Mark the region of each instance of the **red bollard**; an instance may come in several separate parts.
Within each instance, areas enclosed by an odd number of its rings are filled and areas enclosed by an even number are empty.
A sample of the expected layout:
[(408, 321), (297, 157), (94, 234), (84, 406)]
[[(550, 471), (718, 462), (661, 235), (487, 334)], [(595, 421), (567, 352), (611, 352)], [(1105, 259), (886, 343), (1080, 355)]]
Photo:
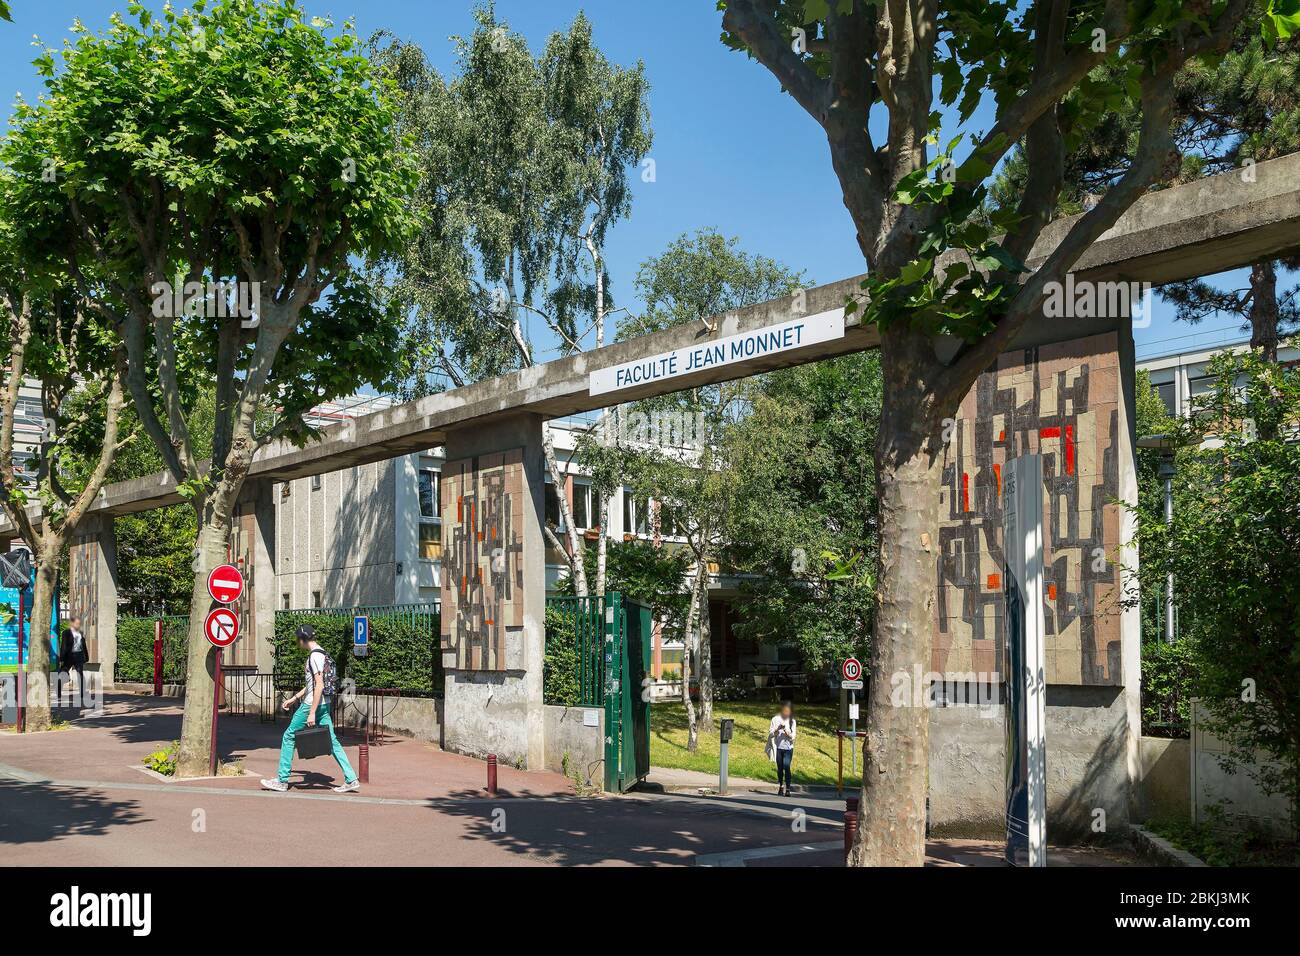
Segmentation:
[(495, 754), (489, 754), (487, 758), (487, 791), (489, 795), (495, 795), (497, 791), (497, 758)]
[(359, 744), (358, 761), (358, 778), (361, 783), (369, 783), (369, 748), (367, 742), (364, 741)]
[(154, 690), (154, 696), (162, 696), (163, 690), (163, 660), (162, 619), (155, 619), (154, 654), (154, 678), (153, 682)]
[(847, 865), (850, 851), (856, 834), (858, 821), (858, 814), (856, 810), (845, 810), (844, 817), (844, 846), (845, 864)]

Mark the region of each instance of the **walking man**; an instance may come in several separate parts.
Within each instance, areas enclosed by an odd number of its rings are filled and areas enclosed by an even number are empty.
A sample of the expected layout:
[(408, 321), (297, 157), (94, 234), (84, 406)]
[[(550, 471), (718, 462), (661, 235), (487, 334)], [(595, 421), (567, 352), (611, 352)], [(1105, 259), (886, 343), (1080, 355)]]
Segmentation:
[(335, 690), (335, 666), (329, 655), (316, 641), (314, 629), (308, 625), (298, 627), (295, 633), (299, 647), (308, 651), (304, 671), (304, 688), (284, 703), (284, 710), (289, 711), (297, 701), (302, 700), (283, 736), (277, 779), (261, 779), (263, 789), (286, 792), (292, 767), (296, 735), (301, 729), (319, 724), (328, 729), (333, 755), (344, 775), (344, 783), (332, 789), (337, 793), (356, 792), (360, 787), (358, 779), (334, 731), (326, 698), (332, 696)]

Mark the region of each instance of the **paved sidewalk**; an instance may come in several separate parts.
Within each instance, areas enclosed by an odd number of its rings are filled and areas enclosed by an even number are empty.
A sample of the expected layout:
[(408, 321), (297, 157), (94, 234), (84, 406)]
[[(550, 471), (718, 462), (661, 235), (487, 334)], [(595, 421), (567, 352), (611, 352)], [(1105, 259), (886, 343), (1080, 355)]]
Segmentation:
[[(328, 789), (340, 780), (337, 765), (328, 757), (297, 764), (288, 794), (261, 791), (257, 778), (274, 774), (284, 724), (259, 723), (255, 716), (222, 716), (219, 735), (222, 760), (242, 760), (254, 776), (162, 781), (138, 769), (145, 755), (178, 737), (182, 713), (178, 701), (110, 694), (103, 715), (79, 719), (68, 729), (30, 735), (0, 734), (0, 858), (8, 865), (293, 865), (300, 862), (305, 827), (330, 834), (327, 862), (337, 865), (581, 865), (842, 866), (843, 801), (832, 788), (778, 797), (771, 782), (732, 779), (727, 796), (708, 793), (709, 775), (656, 770), (651, 779), (660, 786), (627, 795), (577, 796), (563, 775), (500, 767), (498, 795), (486, 795), (486, 763), (418, 741), (395, 737), (371, 746), (371, 781), (359, 794), (335, 795)], [(997, 842), (935, 840), (928, 847), (929, 866), (1002, 866)], [(1130, 861), (1097, 850), (1049, 850), (1054, 865), (1120, 865)], [(356, 756), (357, 736), (344, 736), (350, 759)]]
[[(668, 792), (696, 792), (703, 791), (716, 792), (719, 784), (719, 774), (675, 768), (652, 767), (646, 782), (652, 786), (657, 786)], [(775, 771), (772, 779), (762, 780), (728, 775), (728, 792), (744, 792), (776, 794)], [(835, 796), (837, 792), (835, 786), (793, 784), (792, 792), (796, 794), (807, 794), (821, 796)]]
[[(79, 718), (69, 729), (33, 735), (0, 734), (0, 763), (16, 766), (45, 779), (135, 783), (159, 782), (138, 769), (150, 752), (164, 748), (180, 736), (182, 705), (178, 700), (107, 693), (103, 716)], [(486, 763), (442, 750), (435, 744), (390, 735), (370, 744), (370, 782), (362, 787), (366, 796), (414, 799), (478, 796), (486, 792)], [(276, 776), (281, 738), (289, 719), (284, 715), (275, 723), (261, 723), (255, 715), (221, 714), (218, 726), (219, 759), (224, 762), (240, 761), (251, 776), (219, 778), (222, 788), (258, 790), (260, 778)], [(555, 796), (573, 794), (573, 783), (559, 773), (522, 771), (502, 764), (498, 771), (498, 792), (503, 796)], [(343, 779), (338, 766), (329, 755), (308, 761), (295, 759), (291, 785), (294, 789), (325, 794)], [(340, 737), (353, 768), (359, 771), (359, 732), (345, 730)], [(180, 788), (210, 786), (212, 779), (167, 781), (167, 785)]]

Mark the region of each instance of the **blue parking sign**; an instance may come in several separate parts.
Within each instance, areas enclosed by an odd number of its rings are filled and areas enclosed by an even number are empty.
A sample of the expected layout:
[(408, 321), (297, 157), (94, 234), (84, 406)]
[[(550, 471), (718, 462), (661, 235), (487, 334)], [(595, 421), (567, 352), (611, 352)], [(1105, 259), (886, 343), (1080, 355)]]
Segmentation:
[(368, 644), (369, 632), (369, 618), (365, 615), (356, 615), (354, 618), (354, 645), (363, 646)]

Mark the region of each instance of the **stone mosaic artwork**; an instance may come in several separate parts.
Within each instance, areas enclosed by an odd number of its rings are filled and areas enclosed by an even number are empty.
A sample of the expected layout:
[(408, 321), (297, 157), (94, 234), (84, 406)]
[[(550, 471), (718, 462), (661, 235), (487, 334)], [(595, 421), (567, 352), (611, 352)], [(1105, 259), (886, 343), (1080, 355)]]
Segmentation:
[(80, 616), (87, 643), (88, 660), (99, 661), (98, 628), (98, 540), (94, 534), (75, 535), (69, 547), (69, 577), (66, 596), (68, 616)]
[(523, 626), (523, 501), (524, 487), (523, 448), (447, 462), (442, 469), (442, 648), (446, 666), (464, 670), (502, 671), (506, 669), (506, 628)]
[(940, 673), (1001, 673), (1004, 666), (1001, 479), (1004, 463), (1022, 454), (1043, 454), (1046, 661), (1049, 684), (1105, 685), (1121, 683), (1119, 577), (1121, 506), (1118, 501), (1120, 383), (1116, 335), (1112, 333), (1003, 354), (996, 368), (984, 373), (963, 401), (951, 440), (946, 443), (940, 504), (940, 560), (938, 570), (937, 630), (931, 667)]

